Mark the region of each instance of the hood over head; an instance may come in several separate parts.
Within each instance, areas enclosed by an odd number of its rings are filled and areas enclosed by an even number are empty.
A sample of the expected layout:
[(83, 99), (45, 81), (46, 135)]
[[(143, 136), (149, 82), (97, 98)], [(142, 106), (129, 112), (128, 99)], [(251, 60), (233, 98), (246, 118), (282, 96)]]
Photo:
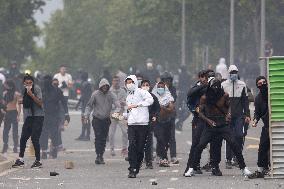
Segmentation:
[(102, 78), (99, 84), (99, 88), (100, 88), (105, 85), (108, 85), (110, 87), (109, 81), (107, 79), (103, 78)]

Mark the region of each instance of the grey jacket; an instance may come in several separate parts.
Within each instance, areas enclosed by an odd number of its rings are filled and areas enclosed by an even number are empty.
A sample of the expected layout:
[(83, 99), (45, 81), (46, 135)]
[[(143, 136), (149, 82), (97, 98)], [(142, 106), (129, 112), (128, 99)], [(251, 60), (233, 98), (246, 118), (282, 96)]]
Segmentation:
[[(121, 108), (119, 101), (114, 94), (110, 91), (109, 91), (105, 94), (100, 90), (96, 90), (92, 95), (90, 99), (87, 104), (85, 111), (85, 117), (89, 117), (91, 113), (92, 112), (93, 112), (92, 115), (97, 118), (99, 119), (103, 119), (110, 118), (112, 108), (113, 103), (116, 107), (115, 112), (119, 112)], [(107, 80), (103, 79), (102, 79), (99, 85), (100, 87), (104, 85), (108, 85), (110, 86)]]

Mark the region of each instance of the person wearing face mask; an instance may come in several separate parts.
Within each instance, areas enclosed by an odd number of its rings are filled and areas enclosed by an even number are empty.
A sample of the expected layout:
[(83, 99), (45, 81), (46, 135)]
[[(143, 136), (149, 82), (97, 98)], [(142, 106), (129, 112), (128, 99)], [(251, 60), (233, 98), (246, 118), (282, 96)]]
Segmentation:
[(158, 99), (154, 94), (150, 92), (150, 82), (149, 80), (143, 80), (141, 83), (141, 88), (144, 90), (149, 91), (154, 100), (153, 104), (150, 106), (149, 107), (149, 113), (150, 127), (148, 127), (147, 138), (146, 144), (145, 147), (145, 155), (146, 169), (153, 169), (153, 133), (154, 129), (157, 124), (158, 116), (159, 118), (160, 109), (160, 105)]
[(144, 149), (146, 142), (147, 136), (147, 132), (149, 129), (149, 121), (150, 123), (149, 114), (149, 107), (153, 104), (154, 100), (150, 93), (146, 90), (138, 88), (138, 83), (137, 79), (135, 75), (129, 75), (125, 80), (125, 84), (127, 91), (127, 96), (126, 100), (127, 112), (125, 112), (123, 116), (127, 118), (128, 130), (128, 137), (129, 145), (128, 149), (129, 169), (128, 167), (129, 173), (128, 178), (136, 178), (137, 173), (138, 174), (143, 161), (144, 155)]
[[(232, 120), (230, 126), (234, 134), (234, 136), (239, 146), (243, 149), (244, 141), (244, 134), (245, 136), (244, 128), (245, 122), (247, 125), (250, 121), (250, 114), (248, 96), (247, 88), (246, 84), (242, 81), (238, 79), (238, 69), (235, 65), (231, 65), (228, 70), (229, 74), (229, 79), (228, 79), (222, 83), (222, 86), (225, 92), (229, 94), (230, 100), (230, 104), (232, 111), (231, 110)], [(232, 161), (233, 157), (233, 154), (229, 146), (230, 145), (226, 145), (226, 167), (227, 169), (231, 169), (233, 165), (237, 165), (238, 162), (234, 161)]]
[[(175, 110), (175, 113), (171, 115), (171, 125), (172, 123), (171, 130), (170, 145), (170, 149), (171, 163), (174, 164), (179, 164), (179, 162), (177, 158), (176, 145), (175, 133), (176, 125), (175, 123), (177, 115)], [(176, 103), (177, 97), (177, 92), (176, 88), (173, 84), (173, 75), (168, 72), (164, 72), (161, 77), (161, 81), (165, 83), (169, 91), (174, 99), (174, 103)]]
[(115, 111), (113, 112), (119, 113), (121, 109), (121, 106), (118, 100), (114, 94), (110, 91), (110, 85), (107, 79), (104, 78), (100, 80), (99, 86), (99, 90), (94, 91), (91, 97), (86, 106), (84, 121), (86, 125), (88, 121), (91, 113), (92, 112), (92, 117), (93, 115), (92, 125), (94, 130), (95, 136), (95, 146), (97, 157), (95, 161), (96, 164), (105, 164), (103, 157), (104, 151), (105, 153), (106, 141), (107, 137), (109, 133), (109, 129), (111, 122), (110, 116), (111, 114), (113, 104), (115, 107)]
[(18, 123), (20, 119), (21, 110), (21, 106), (19, 103), (21, 100), (21, 95), (20, 93), (16, 91), (16, 87), (14, 81), (9, 79), (5, 81), (4, 86), (5, 90), (3, 94), (4, 94), (3, 100), (6, 107), (5, 115), (4, 119), (3, 140), (3, 148), (2, 153), (6, 153), (8, 149), (8, 145), (9, 133), (12, 125), (13, 133), (13, 137), (14, 145), (13, 152), (16, 153), (18, 152)]
[[(215, 139), (220, 137), (226, 140), (231, 147), (233, 151), (236, 156), (239, 163), (239, 168), (241, 169), (243, 176), (248, 176), (252, 174), (246, 166), (242, 153), (241, 149), (236, 140), (233, 136), (232, 130), (228, 126), (231, 119), (230, 111), (231, 111), (230, 105), (229, 94), (225, 93), (221, 85), (221, 81), (216, 79), (212, 79), (209, 83), (208, 87), (205, 94), (201, 97), (198, 109), (196, 110), (199, 116), (206, 124), (202, 133), (199, 143), (194, 151), (192, 162), (190, 163), (189, 168), (185, 174), (186, 177), (190, 177), (194, 175), (194, 170), (198, 165), (203, 150), (209, 142)], [(218, 162), (214, 162), (212, 166), (218, 168)]]
[(52, 145), (53, 146), (49, 153), (51, 158), (53, 159), (57, 158), (58, 139), (59, 135), (60, 110), (60, 103), (61, 103), (65, 113), (65, 120), (70, 123), (70, 117), (68, 113), (67, 101), (66, 100), (63, 95), (63, 93), (59, 88), (52, 85), (52, 76), (48, 75), (47, 75), (43, 77), (43, 102), (45, 117), (43, 125), (42, 133), (40, 138), (40, 142), (42, 151), (42, 159), (47, 159), (48, 141), (49, 137), (51, 139)]
[(264, 177), (269, 171), (269, 155), (270, 147), (269, 126), (269, 119), (268, 98), (268, 87), (267, 80), (264, 76), (260, 76), (256, 78), (256, 85), (259, 90), (259, 92), (255, 99), (254, 105), (255, 105), (254, 117), (252, 127), (256, 127), (260, 119), (261, 119), (264, 125), (262, 128), (259, 145), (258, 154), (258, 158), (257, 165), (258, 167), (256, 172), (252, 174), (249, 178), (253, 179), (254, 178), (264, 178)]
[(174, 97), (173, 99), (173, 97), (166, 86), (167, 85), (163, 82), (159, 82), (153, 89), (153, 94), (158, 98), (160, 106), (160, 112), (158, 121), (157, 125), (154, 130), (156, 138), (157, 138), (157, 155), (160, 159), (159, 163), (160, 167), (169, 167), (169, 163), (167, 153), (169, 147), (171, 135), (171, 131), (173, 126), (172, 122), (172, 118), (175, 113)]
[(16, 161), (12, 167), (15, 168), (24, 166), (24, 156), (27, 140), (31, 137), (32, 142), (34, 147), (36, 159), (31, 168), (38, 168), (42, 167), (42, 163), (40, 161), (40, 146), (39, 139), (41, 135), (42, 128), (44, 119), (44, 115), (41, 89), (36, 85), (34, 85), (34, 78), (29, 75), (25, 75), (23, 81), (25, 88), (23, 92), (23, 98), (22, 102), (23, 104), (24, 122), (21, 135), (20, 142), (20, 150), (19, 157)]

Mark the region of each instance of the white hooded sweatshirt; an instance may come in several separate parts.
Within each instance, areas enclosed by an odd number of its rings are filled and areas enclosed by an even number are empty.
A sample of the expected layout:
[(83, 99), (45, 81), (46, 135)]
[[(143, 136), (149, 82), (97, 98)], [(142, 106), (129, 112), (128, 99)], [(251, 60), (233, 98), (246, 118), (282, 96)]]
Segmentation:
[(169, 90), (167, 86), (165, 88), (165, 93), (161, 95), (159, 93), (158, 95), (157, 88), (157, 84), (156, 84), (152, 91), (153, 94), (158, 98), (160, 106), (164, 106), (164, 107), (168, 106), (171, 102), (174, 102), (174, 99)]
[(135, 75), (131, 75), (126, 78), (127, 79), (132, 79), (135, 85), (135, 90), (133, 91), (127, 91), (128, 94), (126, 100), (126, 106), (135, 105), (139, 106), (136, 108), (132, 108), (130, 111), (129, 109), (127, 115), (128, 121), (128, 125), (148, 125), (149, 123), (149, 112), (148, 107), (153, 104), (154, 101), (153, 98), (149, 92), (145, 90), (138, 88), (138, 83), (137, 79)]
[(216, 67), (216, 73), (220, 73), (222, 77), (222, 79), (227, 79), (228, 77), (228, 71), (227, 66), (225, 62), (225, 58), (220, 58), (219, 63)]

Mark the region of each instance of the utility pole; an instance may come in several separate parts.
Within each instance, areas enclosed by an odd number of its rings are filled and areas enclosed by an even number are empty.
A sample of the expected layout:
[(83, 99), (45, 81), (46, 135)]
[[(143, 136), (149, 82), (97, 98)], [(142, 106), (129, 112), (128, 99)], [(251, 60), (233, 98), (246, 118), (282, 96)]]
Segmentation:
[(234, 64), (234, 7), (235, 1), (233, 0), (231, 0), (230, 13), (230, 65)]
[(185, 56), (186, 51), (185, 53), (186, 49), (185, 51), (186, 45), (186, 30), (185, 15), (185, 0), (183, 0), (182, 3), (182, 21), (181, 30), (182, 34), (181, 45), (181, 65), (186, 65), (185, 60), (186, 62), (186, 54)]
[[(260, 48), (260, 57), (265, 57), (265, 39), (266, 33), (265, 35), (266, 31), (265, 26), (266, 25), (265, 20), (265, 0), (261, 0), (261, 31)], [(261, 75), (266, 76), (266, 71), (267, 73), (266, 66), (266, 60), (267, 59), (264, 58), (260, 59), (260, 69)]]

